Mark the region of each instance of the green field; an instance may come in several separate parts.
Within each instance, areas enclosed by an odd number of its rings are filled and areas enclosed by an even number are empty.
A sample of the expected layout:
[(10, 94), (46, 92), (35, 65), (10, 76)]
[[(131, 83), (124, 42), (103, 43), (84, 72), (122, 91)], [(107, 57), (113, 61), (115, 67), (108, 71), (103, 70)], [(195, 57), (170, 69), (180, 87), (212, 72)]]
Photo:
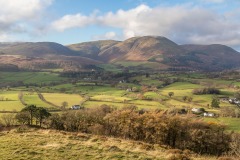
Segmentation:
[(105, 70), (106, 71), (113, 72), (117, 72), (115, 73), (120, 72), (123, 70), (121, 68), (115, 65), (111, 64), (101, 64), (97, 65), (97, 66)]
[(1, 91), (0, 94), (0, 99), (1, 97), (0, 104), (0, 111), (17, 111), (21, 110), (24, 106), (23, 106), (18, 98), (18, 96), (19, 92), (13, 91)]
[(72, 106), (73, 105), (79, 104), (83, 101), (83, 97), (79, 96), (81, 95), (74, 94), (70, 94), (54, 93), (42, 93), (42, 94), (47, 101), (52, 103), (58, 106), (62, 106), (63, 101), (68, 103), (68, 107)]
[(55, 106), (52, 106), (44, 102), (40, 99), (39, 98), (36, 92), (31, 93), (29, 92), (24, 92), (24, 94), (23, 98), (24, 102), (28, 105), (32, 105), (32, 104), (37, 106), (38, 107), (52, 108)]
[(240, 132), (240, 119), (238, 118), (237, 118), (222, 117), (218, 118), (205, 118), (203, 119), (209, 122), (214, 122), (223, 124), (227, 125), (227, 130), (232, 131)]
[(0, 82), (2, 83), (19, 82), (21, 81), (22, 82), (25, 84), (37, 84), (48, 83), (46, 84), (53, 82), (60, 82), (66, 80), (66, 78), (60, 77), (59, 76), (59, 75), (55, 73), (45, 72), (0, 72)]

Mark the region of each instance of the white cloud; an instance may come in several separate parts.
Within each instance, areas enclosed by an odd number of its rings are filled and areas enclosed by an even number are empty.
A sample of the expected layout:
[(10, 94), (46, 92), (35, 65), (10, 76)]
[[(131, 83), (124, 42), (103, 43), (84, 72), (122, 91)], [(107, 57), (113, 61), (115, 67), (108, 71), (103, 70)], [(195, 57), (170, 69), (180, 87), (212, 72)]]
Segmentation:
[(0, 0), (0, 4), (1, 8), (0, 13), (0, 22), (3, 23), (10, 23), (15, 22), (21, 20), (25, 20), (27, 19), (34, 20), (35, 18), (39, 13), (41, 11), (47, 6), (51, 4), (53, 0), (7, 0), (9, 1), (4, 0)]
[(63, 31), (70, 28), (81, 27), (88, 25), (92, 23), (93, 23), (95, 18), (94, 17), (90, 17), (79, 14), (75, 14), (77, 15), (66, 15), (60, 19), (52, 23), (51, 27), (57, 30), (58, 31)]
[[(129, 38), (134, 36), (157, 35), (165, 36), (179, 43), (198, 43), (203, 44), (216, 43), (220, 43), (233, 46), (240, 46), (240, 11), (220, 13), (213, 10), (201, 8), (191, 4), (181, 5), (163, 7), (156, 7), (152, 8), (146, 5), (141, 5), (135, 8), (128, 10), (120, 10), (115, 13), (111, 12), (101, 15), (92, 15), (88, 16), (80, 14), (74, 15), (68, 15), (54, 22), (52, 25), (57, 30), (64, 31), (65, 29), (69, 29), (73, 27), (85, 27), (91, 25), (96, 25), (116, 28), (121, 29), (124, 38)], [(220, 0), (215, 0), (215, 2), (220, 2)]]
[(0, 4), (1, 8), (0, 13), (0, 22), (5, 23), (3, 22), (8, 23), (15, 22), (21, 20), (31, 19), (39, 15), (40, 14), (39, 12), (47, 6), (51, 4), (52, 0), (7, 0), (9, 1), (4, 0), (0, 0)]
[(2, 42), (11, 41), (12, 39), (9, 35), (5, 34), (0, 34), (0, 42)]
[(109, 39), (115, 39), (117, 36), (118, 35), (114, 32), (107, 32), (104, 36), (104, 38)]
[[(41, 16), (45, 8), (50, 5), (53, 1), (54, 0), (0, 0), (0, 7), (1, 5), (0, 14), (0, 30), (4, 36), (0, 36), (3, 37), (9, 37), (9, 35), (16, 33), (23, 33), (23, 32), (27, 33), (30, 31), (29, 27), (34, 26), (34, 23), (39, 23), (40, 20), (41, 22)], [(0, 38), (4, 40), (6, 38)]]
[(116, 32), (111, 31), (109, 32), (108, 32), (102, 35), (97, 35), (92, 38), (94, 40), (117, 40), (122, 39), (122, 36), (117, 34)]

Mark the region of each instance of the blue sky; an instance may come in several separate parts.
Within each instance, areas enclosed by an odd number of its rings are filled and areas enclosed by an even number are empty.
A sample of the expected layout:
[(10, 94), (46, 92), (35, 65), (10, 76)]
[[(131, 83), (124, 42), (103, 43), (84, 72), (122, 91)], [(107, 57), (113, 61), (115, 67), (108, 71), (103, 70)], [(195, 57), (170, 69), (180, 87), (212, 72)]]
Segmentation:
[(240, 49), (240, 0), (146, 0), (121, 0), (117, 1), (109, 0), (17, 0), (0, 0), (0, 4), (2, 8), (0, 11), (0, 41), (52, 41), (64, 44), (78, 43), (80, 42), (104, 39), (108, 39), (123, 40), (135, 36), (155, 35), (164, 36), (180, 44), (194, 43), (201, 44), (219, 43), (228, 45), (238, 50)]

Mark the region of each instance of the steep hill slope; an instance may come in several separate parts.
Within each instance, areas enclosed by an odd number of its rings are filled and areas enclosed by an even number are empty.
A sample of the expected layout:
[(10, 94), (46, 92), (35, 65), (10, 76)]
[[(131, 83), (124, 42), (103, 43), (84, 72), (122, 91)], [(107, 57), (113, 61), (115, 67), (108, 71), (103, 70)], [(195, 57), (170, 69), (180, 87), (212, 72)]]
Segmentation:
[(146, 36), (142, 37), (135, 37), (116, 44), (101, 52), (98, 55), (102, 61), (110, 63), (117, 63), (128, 62), (128, 65), (135, 64), (135, 62), (151, 63), (151, 65), (147, 65), (155, 69), (169, 69), (180, 70), (184, 69), (193, 70), (204, 70), (211, 71), (238, 68), (240, 67), (240, 53), (231, 48), (227, 46), (218, 44), (206, 45), (179, 45), (164, 37), (156, 36)]
[(206, 45), (193, 45), (189, 44), (191, 45), (182, 45), (183, 48), (188, 51), (188, 55), (184, 57), (178, 57), (179, 61), (183, 64), (184, 63), (187, 65), (191, 65), (195, 67), (196, 68), (206, 70), (220, 70), (233, 68), (240, 67), (240, 62), (239, 64), (240, 58), (240, 53), (231, 48), (227, 46), (218, 44)]
[(70, 49), (76, 52), (81, 56), (95, 59), (99, 60), (99, 58), (98, 54), (103, 51), (114, 45), (115, 45), (120, 42), (119, 41), (109, 40), (101, 40), (99, 41), (87, 42), (75, 44), (69, 45), (68, 46)]
[(186, 53), (187, 52), (175, 43), (164, 37), (156, 36), (157, 37), (151, 36), (146, 36), (144, 37), (134, 37), (119, 43), (99, 53), (99, 55), (103, 61), (111, 62), (124, 61), (155, 61), (160, 62), (162, 61), (164, 57), (171, 57), (175, 55), (182, 54)]

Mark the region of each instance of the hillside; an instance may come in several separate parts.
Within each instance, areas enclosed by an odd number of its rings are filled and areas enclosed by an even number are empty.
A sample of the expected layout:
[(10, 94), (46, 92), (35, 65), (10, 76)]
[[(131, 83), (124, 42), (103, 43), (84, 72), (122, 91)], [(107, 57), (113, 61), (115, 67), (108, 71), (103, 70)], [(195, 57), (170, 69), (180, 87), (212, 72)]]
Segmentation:
[(98, 41), (75, 44), (68, 46), (71, 49), (77, 52), (79, 55), (101, 61), (105, 63), (117, 64), (126, 67), (144, 68), (145, 67), (157, 70), (169, 69), (180, 70), (184, 69), (193, 70), (205, 70), (209, 71), (229, 69), (235, 68), (239, 68), (240, 53), (227, 46), (215, 44), (211, 45), (179, 45), (168, 39), (164, 37), (156, 36), (145, 36), (143, 37), (134, 37), (121, 42), (115, 41)]
[(44, 57), (48, 55), (60, 55), (73, 56), (77, 54), (75, 52), (60, 44), (52, 42), (35, 42), (37, 43), (29, 42), (23, 42), (21, 43), (4, 43), (0, 44), (0, 53), (3, 55), (19, 55), (29, 57)]
[(229, 69), (236, 69), (240, 68), (240, 53), (231, 48), (230, 47), (218, 44), (206, 45), (195, 45), (191, 44), (185, 45), (179, 45), (172, 41), (164, 37), (158, 36), (145, 36), (143, 37), (134, 37), (123, 41), (105, 40), (73, 44), (66, 46), (57, 43), (49, 42), (38, 42), (34, 43), (30, 42), (18, 43), (0, 43), (0, 59), (1, 67), (3, 70), (9, 66), (13, 70), (17, 70), (16, 67), (23, 68), (31, 68), (36, 69), (49, 68), (60, 68), (64, 70), (81, 71), (85, 66), (103, 64), (111, 64), (121, 70), (125, 68), (136, 70), (192, 70), (215, 71), (219, 71)]
[[(239, 62), (240, 58), (240, 53), (231, 48), (227, 46), (218, 44), (206, 45), (193, 45), (189, 44), (191, 45), (182, 45), (183, 48), (188, 51), (188, 56), (186, 57), (181, 57), (180, 60), (183, 64), (183, 62), (187, 64), (192, 65), (191, 64), (195, 66), (195, 68), (206, 70), (212, 69), (219, 70), (238, 67), (240, 66)], [(195, 61), (190, 61), (188, 60), (194, 60), (195, 58)], [(182, 59), (187, 58), (184, 60)]]
[(169, 57), (173, 56), (177, 54), (184, 54), (185, 50), (180, 47), (175, 43), (171, 41), (164, 37), (158, 37), (160, 36), (155, 37), (151, 36), (147, 36), (143, 37), (137, 37), (131, 38), (127, 40), (117, 44), (99, 53), (99, 56), (105, 61), (111, 62), (124, 61), (149, 61), (154, 60), (158, 62), (162, 61), (164, 57)]
[(77, 71), (84, 70), (84, 66), (88, 65), (99, 64), (99, 61), (94, 60), (84, 57), (79, 56), (76, 52), (60, 44), (51, 42), (38, 42), (34, 43), (30, 42), (25, 42), (23, 43), (0, 43), (0, 63), (1, 65), (0, 70), (5, 71), (9, 70), (11, 71), (15, 71), (19, 69), (41, 70), (42, 69), (61, 69), (66, 71), (70, 70), (73, 71)]
[(99, 41), (87, 42), (75, 44), (69, 45), (68, 46), (70, 49), (76, 52), (81, 56), (95, 59), (99, 60), (99, 53), (109, 48), (118, 43), (119, 43), (118, 41), (110, 40), (101, 40)]
[[(21, 127), (21, 128), (3, 132), (0, 132), (0, 148), (2, 148), (2, 152), (0, 154), (1, 159), (12, 159), (16, 160), (25, 159), (40, 159), (45, 160), (52, 159), (50, 160), (68, 159), (75, 160), (79, 159), (90, 160), (105, 159), (118, 160), (122, 159), (127, 160), (170, 160), (170, 158), (180, 151), (174, 150), (167, 150), (157, 145), (152, 145), (142, 142), (125, 140), (117, 138), (112, 138), (104, 136), (97, 136), (79, 133), (70, 133), (61, 131), (48, 130), (32, 129)], [(205, 160), (203, 159), (215, 160), (215, 157), (202, 157), (186, 152), (185, 153), (194, 160)]]

